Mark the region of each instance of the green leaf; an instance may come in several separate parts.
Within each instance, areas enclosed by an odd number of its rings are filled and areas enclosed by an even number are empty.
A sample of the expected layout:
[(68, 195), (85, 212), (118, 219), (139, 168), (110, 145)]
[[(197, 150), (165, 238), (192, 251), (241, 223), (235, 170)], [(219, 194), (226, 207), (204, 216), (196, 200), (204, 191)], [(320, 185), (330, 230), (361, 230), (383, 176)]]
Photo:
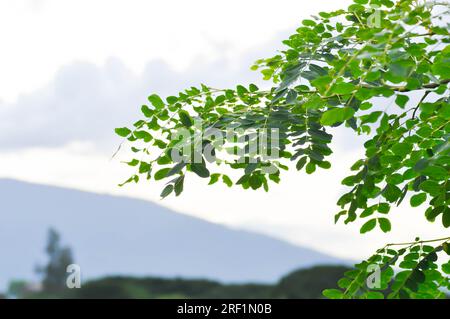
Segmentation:
[[(172, 161), (169, 156), (165, 155), (161, 156), (157, 159), (157, 164), (162, 165), (164, 165), (172, 163)], [(168, 176), (170, 176), (169, 174)]]
[(136, 182), (140, 181), (139, 180), (139, 176), (135, 175), (133, 175), (124, 182), (118, 185), (120, 187), (121, 187), (133, 181)]
[(322, 161), (317, 164), (320, 168), (327, 169), (331, 168), (331, 163), (327, 161)]
[(445, 274), (449, 274), (450, 276), (450, 262), (448, 262), (442, 265), (442, 269)]
[(144, 162), (140, 162), (139, 173), (141, 174), (149, 172), (151, 168), (151, 165), (148, 163)]
[(161, 128), (158, 122), (158, 119), (155, 117), (152, 118), (152, 119), (147, 125), (149, 129), (155, 130), (155, 131), (160, 129)]
[(442, 244), (442, 246), (445, 253), (446, 251), (447, 255), (450, 255), (450, 242), (446, 242)]
[(424, 175), (429, 176), (435, 179), (440, 180), (444, 180), (448, 179), (449, 172), (448, 171), (448, 170), (440, 166), (435, 166), (431, 165), (427, 167), (422, 171), (423, 176)]
[(378, 203), (377, 211), (381, 213), (385, 214), (389, 213), (390, 209), (390, 205), (387, 203), (380, 203), (379, 205)]
[(441, 187), (436, 181), (430, 180), (426, 180), (420, 184), (420, 189), (434, 196), (438, 195), (441, 191)]
[(245, 87), (241, 85), (237, 85), (236, 91), (238, 95), (238, 96), (243, 97), (244, 97), (247, 92), (248, 94), (248, 90)]
[(330, 76), (326, 75), (324, 76), (318, 77), (311, 81), (309, 82), (320, 91), (322, 90), (323, 91), (325, 90), (332, 80), (332, 79)]
[(164, 168), (160, 169), (160, 170), (156, 172), (154, 176), (155, 180), (160, 180), (166, 177), (168, 173), (170, 170), (170, 168)]
[(182, 161), (173, 166), (168, 172), (166, 176), (167, 177), (174, 175), (180, 172), (186, 165), (187, 164), (183, 161)]
[(178, 102), (178, 98), (175, 96), (168, 96), (166, 99), (167, 103), (171, 105), (172, 105)]
[(419, 194), (413, 195), (410, 200), (410, 204), (412, 207), (416, 207), (420, 206), (423, 202), (425, 202), (427, 197), (426, 193), (421, 193)]
[(402, 157), (407, 155), (411, 152), (413, 147), (411, 144), (407, 143), (397, 143), (393, 145), (391, 149), (394, 154)]
[(250, 92), (256, 92), (260, 89), (254, 84), (250, 84), (249, 87)]
[(143, 141), (147, 143), (149, 142), (153, 139), (152, 138), (151, 134), (145, 131), (141, 130), (134, 132), (134, 136), (138, 139), (140, 139), (145, 140)]
[(170, 184), (166, 186), (161, 193), (161, 198), (164, 198), (171, 194), (174, 188), (175, 187), (171, 184)]
[(344, 216), (348, 213), (346, 212), (348, 211), (345, 210), (341, 211), (335, 215), (334, 220), (335, 225), (339, 220), (341, 216)]
[(327, 289), (322, 292), (322, 293), (326, 298), (333, 299), (342, 299), (344, 296), (343, 292), (341, 290), (335, 289)]
[(193, 125), (193, 121), (191, 117), (188, 112), (184, 110), (180, 110), (178, 113), (180, 120), (183, 125), (188, 128), (192, 126)]
[(354, 84), (348, 83), (337, 83), (333, 88), (332, 92), (336, 94), (342, 95), (346, 95), (351, 93), (355, 90), (356, 86)]
[(321, 97), (317, 95), (314, 95), (308, 99), (303, 105), (304, 108), (307, 109), (311, 109), (313, 110), (321, 108), (324, 104), (324, 102)]
[(418, 172), (419, 172), (423, 170), (429, 165), (429, 160), (424, 158), (418, 160), (414, 166), (414, 170)]
[(445, 207), (444, 206), (441, 206), (437, 207), (429, 207), (425, 212), (425, 216), (430, 222), (434, 222), (437, 216), (444, 212)]
[(450, 62), (448, 61), (444, 61), (446, 62), (442, 62), (434, 63), (432, 66), (433, 73), (436, 75), (439, 75), (442, 79), (446, 79), (450, 78)]
[(443, 212), (442, 219), (443, 226), (446, 228), (450, 227), (450, 209), (448, 206), (447, 209)]
[(144, 115), (144, 116), (149, 118), (153, 116), (154, 112), (154, 111), (150, 109), (147, 105), (142, 105), (141, 110)]
[(306, 19), (302, 21), (302, 24), (306, 26), (316, 26), (316, 22), (310, 19)]
[(386, 218), (378, 218), (378, 222), (382, 231), (386, 233), (390, 231), (391, 229), (391, 225), (390, 221)]
[(122, 137), (127, 137), (131, 132), (131, 130), (125, 127), (121, 127), (123, 128), (116, 128), (115, 131), (116, 134)]
[(402, 261), (399, 265), (400, 268), (407, 269), (413, 269), (417, 266), (417, 262), (413, 260), (409, 261)]
[(314, 163), (310, 162), (306, 165), (306, 169), (305, 170), (307, 174), (311, 174), (315, 172), (316, 168), (316, 165)]
[(233, 184), (230, 178), (226, 175), (222, 175), (222, 180), (228, 187), (232, 187)]
[(129, 165), (129, 166), (133, 166), (133, 167), (138, 165), (139, 164), (139, 160), (135, 159), (133, 159), (130, 161), (125, 163)]
[(316, 129), (312, 129), (308, 130), (308, 132), (311, 136), (312, 137), (319, 139), (322, 141), (326, 142), (330, 142), (332, 139), (332, 135), (327, 133), (324, 131)]
[(400, 83), (406, 80), (410, 72), (412, 67), (414, 64), (414, 62), (410, 60), (401, 60), (393, 63), (389, 65), (388, 70), (389, 71), (385, 74), (385, 78), (390, 81), (394, 83)]
[(154, 145), (161, 149), (165, 149), (167, 145), (164, 141), (157, 139), (154, 140)]
[(182, 175), (177, 178), (174, 183), (174, 188), (176, 196), (179, 196), (183, 190), (184, 185), (184, 181), (185, 175)]
[(384, 297), (383, 293), (374, 291), (370, 291), (366, 293), (366, 298), (369, 299), (384, 299)]
[(397, 95), (395, 102), (396, 104), (402, 108), (404, 108), (408, 101), (409, 101), (409, 97), (405, 95)]
[(210, 176), (210, 180), (208, 184), (208, 185), (212, 185), (216, 183), (219, 179), (220, 175), (221, 174), (215, 173)]
[(370, 82), (374, 81), (380, 78), (381, 74), (381, 72), (379, 71), (372, 71), (374, 72), (367, 73), (367, 75), (366, 80)]
[(367, 124), (368, 123), (375, 123), (379, 120), (378, 119), (382, 114), (382, 112), (380, 111), (374, 111), (369, 114), (361, 116), (360, 119), (361, 119), (361, 123)]
[(192, 171), (198, 175), (199, 177), (206, 178), (210, 176), (210, 172), (209, 171), (206, 167), (205, 163), (191, 163), (190, 166)]
[(374, 212), (377, 207), (376, 205), (369, 207), (365, 209), (364, 210), (360, 215), (360, 218), (363, 218), (373, 215)]
[(305, 156), (301, 158), (300, 158), (296, 165), (296, 169), (299, 170), (301, 170), (305, 165), (307, 161), (307, 157)]
[(255, 190), (261, 187), (262, 186), (262, 182), (258, 174), (252, 174), (249, 178), (249, 184), (251, 188)]
[(343, 277), (345, 278), (341, 278), (338, 282), (338, 286), (343, 289), (347, 289), (351, 284), (352, 282), (349, 278)]
[(159, 109), (163, 108), (165, 104), (164, 103), (162, 99), (157, 95), (155, 94), (153, 94), (148, 97), (149, 102), (157, 109)]
[(375, 218), (368, 221), (361, 227), (360, 232), (361, 234), (366, 233), (374, 229), (376, 225), (377, 221)]
[(354, 116), (355, 110), (349, 107), (344, 107), (342, 108), (337, 108), (326, 111), (322, 116), (320, 121), (322, 125), (327, 126), (331, 126), (337, 123), (342, 122), (349, 119)]
[(387, 201), (392, 203), (396, 201), (401, 197), (402, 193), (402, 192), (397, 186), (390, 184), (388, 184), (385, 188), (382, 194), (386, 199)]

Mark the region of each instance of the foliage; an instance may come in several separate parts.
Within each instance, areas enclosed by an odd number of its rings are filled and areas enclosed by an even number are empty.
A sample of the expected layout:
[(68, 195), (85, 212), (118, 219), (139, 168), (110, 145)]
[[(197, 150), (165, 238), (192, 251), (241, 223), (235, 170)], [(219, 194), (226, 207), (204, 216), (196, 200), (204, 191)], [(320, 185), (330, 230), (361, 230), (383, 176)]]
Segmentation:
[[(269, 90), (261, 90), (253, 84), (249, 86), (238, 85), (235, 89), (217, 89), (204, 86), (191, 88), (165, 100), (154, 94), (149, 97), (150, 106), (141, 106), (145, 118), (135, 123), (133, 128), (118, 128), (115, 132), (132, 143), (131, 150), (141, 158), (129, 160), (128, 165), (136, 167), (137, 172), (125, 182), (138, 182), (142, 177), (169, 180), (161, 195), (165, 197), (173, 193), (178, 196), (182, 192), (185, 179), (191, 173), (209, 179), (209, 185), (221, 181), (231, 187), (234, 183), (224, 172), (226, 166), (243, 173), (235, 183), (246, 189), (269, 189), (269, 182), (280, 182), (280, 170), (288, 170), (287, 161), (295, 162), (296, 168), (310, 174), (319, 168), (328, 169), (331, 165), (326, 158), (331, 154), (332, 128), (342, 126), (369, 137), (365, 146), (365, 156), (351, 166), (352, 174), (341, 182), (350, 188), (337, 202), (341, 209), (335, 216), (336, 223), (342, 218), (346, 224), (362, 220), (361, 234), (379, 227), (384, 232), (391, 231), (388, 213), (408, 196), (411, 206), (416, 207), (426, 203), (425, 216), (430, 223), (436, 220), (446, 228), (450, 227), (450, 189), (449, 176), (450, 154), (450, 100), (449, 95), (450, 63), (449, 4), (411, 0), (355, 0), (347, 9), (328, 13), (324, 12), (307, 20), (284, 43), (287, 48), (274, 57), (258, 60), (252, 68), (261, 70), (264, 78), (274, 84)], [(382, 297), (378, 292), (361, 293), (361, 288), (355, 288), (367, 273), (364, 267), (373, 262), (382, 263), (386, 284), (392, 285), (393, 293), (385, 297), (427, 297), (438, 295), (438, 287), (448, 287), (448, 254), (448, 238), (444, 238), (433, 250), (421, 241), (406, 244), (404, 248), (395, 251), (390, 245), (357, 267), (365, 275), (351, 275), (340, 283), (345, 292), (326, 291), (328, 297)], [(256, 137), (240, 138), (246, 134), (225, 138), (225, 143), (217, 143), (216, 136), (201, 134), (213, 128), (222, 137), (226, 137), (229, 127), (246, 131), (278, 129), (277, 141), (266, 137), (276, 156), (265, 156), (253, 151), (250, 142)], [(188, 129), (192, 136), (186, 143), (194, 150), (186, 156), (197, 156), (202, 160), (175, 162), (173, 150), (181, 152), (177, 130)], [(399, 268), (408, 269), (394, 274), (393, 267), (403, 258)], [(439, 268), (435, 260), (439, 255), (444, 268)], [(204, 156), (205, 151), (213, 154), (213, 160)], [(220, 167), (220, 171), (211, 173), (212, 167)], [(201, 119), (201, 127), (194, 123)]]
[[(439, 255), (450, 255), (450, 248), (446, 242), (449, 238), (428, 241), (418, 241), (411, 243), (389, 244), (379, 250), (367, 260), (356, 265), (356, 269), (346, 272), (345, 277), (339, 280), (338, 284), (340, 289), (328, 289), (323, 292), (325, 296), (333, 299), (352, 298), (377, 299), (387, 298), (391, 299), (398, 298), (406, 299), (413, 298), (442, 299), (447, 297), (444, 290), (450, 288), (450, 260), (440, 265), (437, 263)], [(376, 278), (375, 270), (378, 269), (380, 284), (376, 287), (368, 287), (367, 282), (371, 277)], [(438, 246), (426, 245), (433, 242), (440, 242)], [(401, 270), (395, 272), (395, 266)]]

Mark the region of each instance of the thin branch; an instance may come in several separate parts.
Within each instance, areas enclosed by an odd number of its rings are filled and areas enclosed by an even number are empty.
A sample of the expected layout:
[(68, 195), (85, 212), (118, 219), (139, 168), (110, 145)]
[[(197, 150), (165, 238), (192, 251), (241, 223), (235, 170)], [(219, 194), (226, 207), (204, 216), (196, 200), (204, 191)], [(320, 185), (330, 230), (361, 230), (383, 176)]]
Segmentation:
[(446, 241), (450, 240), (450, 237), (445, 237), (443, 238), (433, 239), (429, 240), (425, 240), (412, 242), (398, 243), (391, 243), (386, 245), (385, 247), (396, 246), (404, 246), (409, 245), (426, 243), (442, 241)]
[(426, 98), (431, 92), (430, 90), (427, 90), (422, 97), (415, 108), (414, 109), (411, 119), (414, 119), (416, 115), (416, 113), (420, 106)]

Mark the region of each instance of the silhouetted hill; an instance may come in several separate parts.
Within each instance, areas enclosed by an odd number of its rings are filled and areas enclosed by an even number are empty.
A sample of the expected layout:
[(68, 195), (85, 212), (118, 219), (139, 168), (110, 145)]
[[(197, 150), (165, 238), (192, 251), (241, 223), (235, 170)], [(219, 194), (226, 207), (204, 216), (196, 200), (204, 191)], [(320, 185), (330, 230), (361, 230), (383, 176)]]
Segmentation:
[(287, 299), (306, 298), (311, 299), (322, 298), (322, 290), (329, 288), (337, 288), (337, 282), (349, 268), (338, 266), (319, 266), (311, 268), (298, 270), (287, 275), (277, 283), (272, 285), (258, 284), (223, 284), (216, 281), (196, 279), (198, 280), (179, 279), (116, 277), (108, 277), (88, 282), (79, 289), (67, 290), (59, 295), (48, 296), (44, 294), (35, 294), (27, 297), (40, 298), (51, 297), (84, 299), (103, 298), (121, 299), (152, 298), (181, 298), (185, 299), (202, 298), (224, 299), (233, 298), (268, 298), (273, 299), (280, 298)]

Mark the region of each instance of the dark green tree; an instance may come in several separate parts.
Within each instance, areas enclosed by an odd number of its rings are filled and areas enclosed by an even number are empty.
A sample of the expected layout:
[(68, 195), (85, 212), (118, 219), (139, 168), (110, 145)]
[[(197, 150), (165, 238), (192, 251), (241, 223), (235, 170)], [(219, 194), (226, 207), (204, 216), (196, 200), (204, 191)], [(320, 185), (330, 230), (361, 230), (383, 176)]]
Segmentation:
[(67, 266), (73, 263), (73, 259), (71, 249), (68, 247), (61, 246), (60, 237), (59, 233), (52, 228), (48, 230), (48, 236), (47, 240), (46, 253), (48, 257), (48, 264), (42, 267), (38, 267), (37, 271), (42, 277), (43, 290), (47, 293), (57, 293), (63, 290), (66, 286), (67, 270)]
[[(423, 204), (426, 221), (440, 223), (445, 228), (450, 227), (450, 143), (450, 69), (449, 2), (409, 0), (356, 0), (348, 8), (332, 12), (322, 12), (303, 22), (296, 32), (283, 42), (286, 48), (274, 57), (258, 60), (252, 69), (259, 69), (272, 86), (262, 91), (255, 85), (239, 85), (234, 89), (218, 89), (202, 85), (163, 99), (154, 93), (148, 97), (150, 104), (141, 107), (144, 118), (134, 123), (133, 128), (117, 128), (115, 133), (127, 139), (135, 156), (126, 164), (136, 167), (136, 172), (123, 184), (144, 179), (168, 180), (161, 197), (182, 193), (185, 180), (192, 174), (209, 179), (209, 185), (221, 181), (230, 187), (234, 184), (247, 189), (269, 189), (269, 182), (279, 183), (282, 170), (289, 169), (288, 161), (295, 163), (296, 169), (311, 174), (318, 169), (329, 169), (331, 164), (327, 159), (332, 152), (333, 127), (344, 126), (356, 134), (366, 135), (365, 156), (351, 165), (352, 174), (341, 182), (350, 189), (338, 201), (339, 210), (335, 217), (336, 222), (343, 220), (345, 224), (361, 222), (360, 231), (364, 234), (377, 228), (386, 233), (391, 230), (389, 215), (394, 206), (398, 206), (407, 198), (413, 208)], [(450, 288), (449, 237), (386, 245), (339, 281), (340, 289), (326, 290), (325, 295), (331, 298), (443, 298), (442, 289)], [(254, 131), (262, 131), (272, 157), (254, 150), (251, 143), (260, 138)], [(381, 286), (369, 289), (365, 281), (374, 271), (373, 264), (381, 269)], [(224, 166), (243, 172), (235, 182), (225, 174)], [(230, 128), (241, 130), (230, 138), (227, 133)], [(190, 133), (189, 138), (179, 138), (182, 130)], [(277, 130), (275, 137), (266, 132)]]

